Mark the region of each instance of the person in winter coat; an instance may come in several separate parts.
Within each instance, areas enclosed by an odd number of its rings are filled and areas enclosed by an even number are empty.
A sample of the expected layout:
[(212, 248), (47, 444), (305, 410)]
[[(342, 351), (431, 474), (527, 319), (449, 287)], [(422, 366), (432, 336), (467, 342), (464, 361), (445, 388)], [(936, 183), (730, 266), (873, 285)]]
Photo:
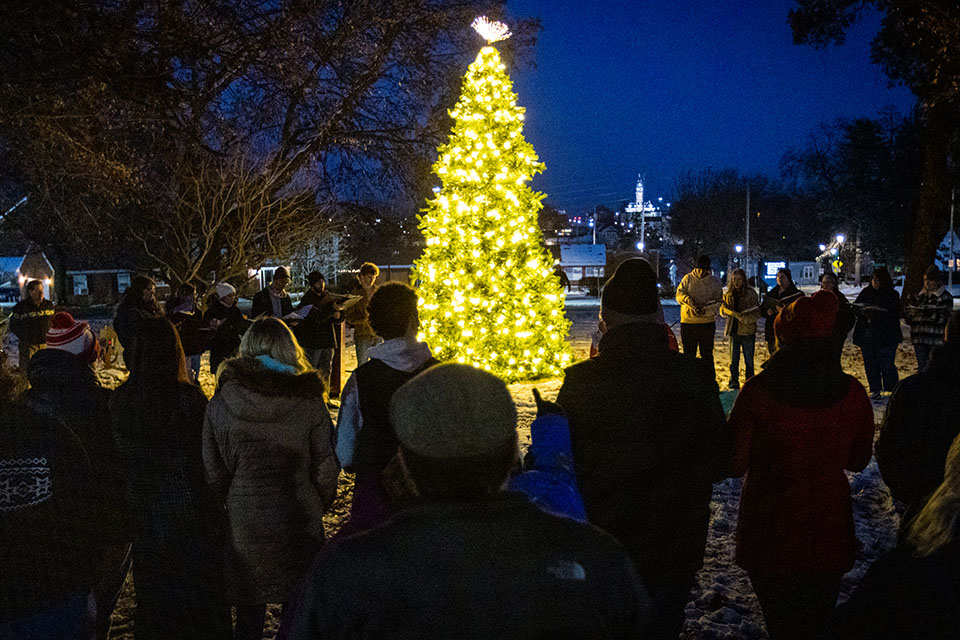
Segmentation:
[(776, 276), (777, 285), (764, 295), (760, 311), (762, 316), (765, 320), (765, 338), (768, 348), (768, 353), (772, 355), (777, 349), (774, 327), (776, 317), (782, 309), (804, 295), (796, 286), (792, 280), (792, 272), (786, 266), (778, 269)]
[(906, 505), (906, 510), (901, 520), (906, 525), (926, 499), (943, 481), (942, 472), (951, 443), (960, 432), (960, 421), (956, 420), (960, 412), (960, 312), (952, 314), (946, 329), (946, 342), (933, 350), (928, 366), (924, 370), (901, 381), (891, 397), (883, 418), (875, 448), (879, 470), (893, 497)]
[(696, 357), (699, 348), (699, 355), (714, 368), (713, 351), (716, 325), (715, 321), (723, 299), (722, 285), (718, 279), (712, 275), (709, 256), (701, 255), (697, 260), (697, 267), (683, 278), (676, 291), (676, 299), (681, 307), (681, 341), (684, 353)]
[(950, 445), (944, 469), (943, 480), (917, 515), (907, 525), (907, 535), (894, 550), (877, 560), (870, 568), (857, 589), (840, 609), (842, 637), (852, 640), (948, 640), (956, 637), (960, 622), (960, 500), (960, 435)]
[(879, 399), (882, 391), (892, 392), (899, 380), (895, 359), (897, 346), (902, 340), (902, 331), (900, 325), (900, 296), (894, 288), (889, 272), (881, 267), (874, 270), (870, 286), (864, 288), (857, 297), (854, 304), (857, 308), (857, 320), (853, 335), (853, 343), (861, 348), (864, 366), (873, 399)]
[(842, 574), (853, 568), (856, 545), (849, 484), (844, 471), (861, 471), (870, 460), (874, 428), (872, 406), (860, 382), (843, 372), (832, 338), (837, 308), (836, 296), (819, 291), (810, 298), (800, 298), (779, 313), (774, 324), (779, 348), (757, 376), (747, 381), (736, 400), (728, 421), (735, 442), (730, 471), (732, 477), (746, 476), (742, 489), (737, 534), (736, 563), (747, 571), (763, 612), (770, 638), (810, 639), (830, 631)]
[(19, 360), (19, 366), (25, 369), (30, 358), (44, 346), (45, 336), (55, 311), (51, 301), (44, 299), (42, 282), (38, 280), (31, 280), (25, 286), (23, 299), (13, 307), (9, 321), (10, 331), (18, 338)]
[(128, 363), (131, 374), (127, 381), (115, 390), (110, 402), (111, 424), (125, 471), (128, 506), (134, 522), (133, 575), (137, 601), (134, 625), (135, 640), (161, 638), (230, 639), (231, 633), (229, 605), (224, 592), (223, 559), (226, 540), (226, 523), (219, 503), (205, 481), (202, 453), (203, 423), (207, 400), (201, 389), (190, 381), (176, 328), (164, 317), (142, 319), (134, 359)]
[(210, 368), (211, 374), (216, 375), (220, 364), (225, 360), (235, 355), (240, 345), (242, 337), (250, 323), (237, 306), (237, 291), (233, 286), (224, 282), (216, 284), (213, 293), (209, 296), (207, 309), (204, 315), (203, 320), (214, 332), (210, 345)]
[(495, 376), (467, 364), (440, 364), (413, 378), (393, 395), (388, 413), (399, 443), (404, 468), (422, 501), (400, 512), (381, 527), (342, 540), (320, 555), (304, 582), (304, 590), (280, 630), (289, 640), (404, 637), (501, 639), (518, 638), (645, 638), (645, 594), (625, 552), (608, 534), (583, 523), (543, 512), (519, 494), (500, 491), (517, 457), (516, 409), (506, 385)]
[(31, 386), (26, 395), (26, 404), (31, 410), (48, 417), (68, 428), (78, 436), (90, 460), (96, 505), (90, 507), (107, 534), (103, 537), (98, 565), (98, 581), (93, 592), (97, 602), (97, 637), (104, 640), (109, 636), (112, 613), (119, 597), (130, 566), (132, 533), (124, 493), (124, 469), (118, 454), (109, 419), (109, 403), (111, 391), (102, 387), (92, 366), (99, 353), (99, 343), (86, 322), (77, 322), (69, 313), (59, 312), (54, 316), (46, 338), (47, 348), (38, 352), (28, 363), (27, 374)]
[(262, 638), (267, 603), (286, 603), (324, 541), (323, 513), (335, 500), (339, 470), (333, 447), (333, 429), (325, 401), (325, 388), (316, 371), (308, 364), (290, 329), (278, 318), (262, 318), (254, 322), (242, 340), (239, 357), (225, 361), (218, 376), (217, 389), (207, 409), (203, 432), (203, 455), (208, 483), (226, 508), (230, 531), (230, 545), (227, 558), (227, 574), (231, 600), (236, 606), (235, 640)]
[(77, 436), (61, 424), (26, 407), (21, 400), (27, 382), (4, 366), (0, 371), (0, 534), (0, 637), (21, 640), (48, 640), (55, 638), (91, 640), (94, 636), (95, 619), (92, 599), (101, 536), (108, 533), (99, 523), (95, 488), (89, 461)]
[(191, 283), (183, 283), (178, 287), (176, 296), (170, 297), (166, 303), (166, 314), (178, 331), (185, 354), (187, 358), (188, 366), (194, 380), (198, 380), (201, 364), (202, 354), (206, 349), (205, 332), (207, 325), (197, 307), (196, 294), (196, 289)]
[(129, 369), (129, 363), (136, 359), (135, 350), (137, 346), (141, 321), (146, 318), (163, 317), (164, 314), (156, 299), (156, 283), (150, 276), (140, 275), (133, 278), (131, 283), (121, 296), (121, 300), (116, 309), (113, 324), (119, 342), (124, 351), (124, 361)]
[(292, 300), (285, 289), (290, 280), (289, 271), (284, 267), (279, 267), (273, 272), (272, 283), (254, 295), (249, 318), (269, 317), (284, 318), (293, 312)]
[(829, 292), (836, 297), (838, 304), (837, 316), (833, 334), (836, 342), (838, 351), (842, 352), (843, 346), (849, 333), (853, 329), (856, 319), (854, 311), (846, 297), (839, 289), (839, 278), (831, 271), (826, 271), (819, 276), (820, 289)]
[(741, 269), (737, 269), (732, 272), (728, 289), (723, 296), (723, 303), (720, 309), (721, 315), (727, 316), (724, 335), (730, 337), (730, 357), (731, 355), (729, 389), (740, 389), (739, 374), (740, 351), (743, 352), (745, 367), (745, 378), (749, 380), (754, 374), (754, 359), (756, 340), (756, 325), (760, 315), (758, 294), (747, 284), (746, 273)]
[(917, 294), (907, 297), (904, 312), (905, 319), (911, 328), (911, 341), (914, 347), (919, 372), (926, 368), (932, 349), (943, 343), (945, 327), (953, 310), (953, 295), (942, 285), (940, 270), (932, 264), (924, 273), (923, 287)]
[(556, 403), (543, 400), (537, 389), (532, 389), (538, 410), (536, 418), (531, 425), (531, 444), (523, 460), (523, 471), (509, 480), (507, 490), (524, 494), (529, 500), (547, 512), (585, 522), (587, 518), (585, 508), (577, 486), (570, 438), (569, 425), (562, 407)]
[(344, 388), (337, 426), (336, 454), (345, 470), (356, 473), (350, 519), (340, 534), (346, 536), (379, 525), (392, 515), (396, 506), (388, 491), (390, 484), (384, 474), (398, 452), (398, 442), (388, 418), (388, 407), (393, 393), (403, 384), (438, 361), (433, 358), (427, 345), (416, 339), (419, 326), (416, 291), (401, 283), (387, 283), (376, 290), (368, 306), (369, 320), (372, 330), (385, 341), (369, 350), (370, 359), (353, 371)]
[(296, 327), (295, 334), (306, 355), (308, 362), (319, 371), (324, 383), (329, 388), (333, 359), (337, 344), (336, 327), (343, 319), (342, 310), (337, 297), (326, 290), (325, 277), (319, 271), (312, 271), (307, 277), (309, 288), (302, 298), (297, 308), (302, 309), (308, 306), (312, 307), (307, 315)]
[(345, 318), (347, 325), (353, 329), (353, 337), (355, 345), (358, 366), (367, 361), (369, 349), (378, 343), (379, 339), (370, 325), (367, 309), (373, 294), (376, 289), (375, 283), (379, 273), (379, 269), (374, 263), (366, 262), (361, 265), (358, 273), (356, 286), (350, 291), (350, 295), (362, 296), (362, 299), (345, 311)]
[(568, 415), (576, 475), (589, 522), (609, 532), (623, 544), (652, 598), (651, 638), (677, 637), (684, 622), (684, 609), (702, 563), (710, 515), (712, 483), (722, 478), (722, 466), (728, 455), (724, 416), (714, 372), (704, 361), (673, 352), (657, 316), (658, 294), (656, 273), (644, 259), (630, 259), (631, 269), (619, 268), (602, 289), (601, 313), (605, 328), (598, 357), (569, 366), (556, 401)]

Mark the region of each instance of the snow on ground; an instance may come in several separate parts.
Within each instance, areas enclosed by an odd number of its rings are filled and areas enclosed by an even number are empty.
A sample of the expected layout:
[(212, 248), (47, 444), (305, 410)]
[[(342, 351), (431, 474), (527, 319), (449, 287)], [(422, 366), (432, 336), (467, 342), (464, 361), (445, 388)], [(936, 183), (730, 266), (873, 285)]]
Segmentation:
[[(762, 616), (746, 574), (734, 565), (734, 544), (741, 479), (729, 479), (715, 485), (711, 507), (712, 513), (704, 566), (698, 576), (698, 584), (686, 609), (686, 622), (682, 636), (683, 640), (766, 639)], [(841, 600), (845, 599), (860, 581), (868, 566), (881, 554), (894, 546), (899, 517), (874, 461), (860, 474), (850, 474), (857, 536), (860, 544), (855, 568), (844, 577)], [(577, 296), (568, 300), (567, 313), (572, 322), (570, 341), (575, 361), (586, 358), (589, 352), (591, 334), (596, 328), (598, 305), (597, 299)], [(556, 378), (509, 385), (518, 409), (520, 441), (524, 447), (529, 445), (529, 427), (537, 410), (530, 390), (537, 388), (546, 399), (553, 400), (563, 380)], [(132, 640), (134, 601), (132, 582), (129, 578), (115, 613), (113, 639)], [(352, 476), (342, 474), (337, 502), (325, 517), (328, 535), (337, 532), (348, 513), (352, 490)], [(724, 390), (729, 378), (729, 343), (722, 335), (722, 323), (718, 323), (715, 352), (718, 385)], [(859, 350), (848, 341), (843, 352), (843, 367), (867, 386)], [(916, 363), (907, 336), (898, 349), (896, 361), (901, 378), (916, 372)], [(123, 368), (101, 366), (98, 373), (105, 386), (115, 387), (126, 377)], [(264, 638), (274, 638), (279, 621), (279, 607), (270, 606)], [(212, 396), (214, 383), (205, 355), (199, 383)], [(756, 363), (762, 363), (769, 354), (760, 334), (757, 343)], [(351, 372), (357, 360), (349, 343), (345, 353), (345, 370)], [(676, 322), (680, 311), (668, 302), (665, 306), (667, 322)], [(10, 336), (4, 344), (11, 361), (16, 361), (16, 341)], [(878, 425), (887, 400), (873, 403)], [(95, 332), (109, 321), (94, 319), (90, 321)], [(732, 402), (732, 392), (725, 392), (724, 404), (728, 409)], [(679, 325), (674, 328), (679, 338)]]

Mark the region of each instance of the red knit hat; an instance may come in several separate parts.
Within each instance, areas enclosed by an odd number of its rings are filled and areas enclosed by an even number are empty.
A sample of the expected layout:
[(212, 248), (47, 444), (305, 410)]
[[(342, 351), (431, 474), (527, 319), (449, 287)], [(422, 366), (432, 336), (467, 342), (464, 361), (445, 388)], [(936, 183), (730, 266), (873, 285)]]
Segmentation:
[(838, 301), (833, 293), (825, 291), (818, 291), (811, 296), (800, 298), (783, 309), (776, 317), (774, 327), (777, 342), (782, 345), (815, 338), (826, 338), (831, 336), (834, 329), (838, 307)]
[(99, 354), (99, 344), (86, 322), (77, 322), (68, 312), (56, 312), (52, 319), (50, 327), (46, 335), (46, 344), (48, 348), (63, 350), (78, 356), (86, 362), (93, 362)]

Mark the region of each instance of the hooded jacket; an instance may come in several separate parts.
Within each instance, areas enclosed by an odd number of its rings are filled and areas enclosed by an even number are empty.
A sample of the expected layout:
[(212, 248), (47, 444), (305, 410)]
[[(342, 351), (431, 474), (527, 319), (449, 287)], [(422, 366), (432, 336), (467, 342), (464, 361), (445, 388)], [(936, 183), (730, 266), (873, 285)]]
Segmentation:
[[(432, 356), (427, 345), (412, 338), (401, 337), (386, 341), (373, 347), (368, 351), (370, 359), (379, 361), (369, 366), (366, 362), (355, 370), (344, 386), (337, 426), (336, 452), (338, 458), (345, 469), (352, 469), (358, 462), (358, 450), (365, 417), (361, 404), (362, 400), (358, 381), (363, 375), (360, 369), (369, 370), (384, 365), (392, 370), (407, 374), (406, 378), (412, 378), (415, 373), (437, 362)], [(384, 433), (391, 440), (387, 444), (393, 448), (387, 460), (395, 454), (397, 446), (395, 436)], [(370, 440), (369, 444), (381, 449), (383, 445)], [(381, 432), (390, 425), (381, 426), (377, 428)], [(367, 452), (360, 452), (360, 456), (369, 456)], [(380, 399), (389, 404), (389, 397)], [(381, 459), (381, 455), (372, 455), (371, 457)], [(385, 467), (386, 461), (381, 460), (381, 464)]]
[(902, 380), (891, 397), (885, 412), (876, 444), (876, 457), (881, 474), (893, 497), (907, 504), (909, 509), (902, 520), (907, 520), (943, 480), (947, 453), (953, 440), (960, 432), (960, 422), (957, 418), (960, 413), (960, 344), (947, 342), (933, 350), (927, 369)]
[[(676, 292), (676, 300), (681, 306), (681, 323), (696, 324), (706, 324), (715, 322), (723, 296), (722, 286), (719, 280), (713, 276), (711, 270), (698, 268), (684, 276)], [(695, 307), (701, 307), (704, 311), (699, 315), (695, 311)]]
[(235, 604), (285, 603), (324, 539), (323, 512), (335, 499), (339, 469), (333, 448), (331, 420), (325, 404), (323, 382), (315, 371), (297, 374), (270, 369), (255, 358), (241, 357), (225, 361), (218, 379), (218, 388), (207, 408), (203, 431), (203, 456), (208, 484), (226, 505), (231, 540), (227, 555), (228, 588)]
[(849, 484), (843, 470), (861, 471), (870, 460), (874, 428), (872, 407), (863, 386), (854, 378), (843, 373), (833, 338), (796, 342), (779, 349), (764, 366), (763, 371), (746, 382), (733, 407), (728, 424), (734, 440), (730, 476), (746, 476), (742, 490), (737, 535), (737, 563), (751, 573), (769, 578), (799, 577), (814, 578), (841, 575), (853, 567), (856, 544)]
[(601, 339), (598, 357), (569, 366), (557, 400), (567, 413), (578, 485), (586, 507), (589, 522), (609, 532), (623, 544), (636, 563), (641, 578), (671, 582), (691, 576), (702, 564), (709, 520), (712, 483), (722, 477), (722, 466), (728, 455), (719, 391), (712, 368), (702, 361), (670, 350), (667, 337), (660, 325), (637, 322), (610, 328)]

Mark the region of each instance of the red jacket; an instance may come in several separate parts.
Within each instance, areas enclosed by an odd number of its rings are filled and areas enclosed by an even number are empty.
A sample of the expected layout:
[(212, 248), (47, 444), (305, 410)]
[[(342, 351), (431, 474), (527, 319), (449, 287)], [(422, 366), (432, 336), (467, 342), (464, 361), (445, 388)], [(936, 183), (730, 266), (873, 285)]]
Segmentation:
[(806, 347), (779, 352), (769, 361), (764, 371), (745, 384), (728, 419), (734, 440), (731, 476), (747, 475), (742, 491), (737, 536), (737, 563), (747, 571), (767, 578), (839, 576), (853, 567), (856, 546), (849, 484), (843, 470), (860, 471), (870, 462), (874, 430), (872, 406), (862, 385), (854, 377), (843, 374), (839, 367), (816, 362), (821, 353)]

